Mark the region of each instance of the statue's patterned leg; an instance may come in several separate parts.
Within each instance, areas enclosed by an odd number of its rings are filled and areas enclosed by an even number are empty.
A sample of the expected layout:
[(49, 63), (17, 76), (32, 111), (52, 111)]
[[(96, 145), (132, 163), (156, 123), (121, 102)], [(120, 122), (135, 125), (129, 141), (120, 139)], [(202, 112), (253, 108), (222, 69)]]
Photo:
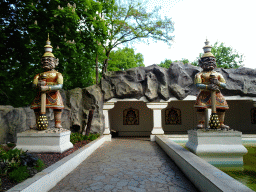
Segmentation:
[(62, 128), (61, 124), (61, 120), (62, 110), (54, 109), (54, 114), (55, 124), (55, 128)]
[(225, 112), (218, 112), (217, 110), (217, 114), (219, 118), (220, 123), (220, 127), (218, 128), (225, 129), (230, 129), (230, 127), (224, 124)]
[(31, 129), (39, 129), (37, 128), (38, 122), (38, 121), (40, 114), (40, 110), (38, 109), (34, 109), (34, 111), (36, 119), (36, 124), (33, 126), (31, 126)]
[(198, 125), (197, 126), (198, 129), (203, 129), (204, 128), (205, 120), (205, 112), (197, 112)]

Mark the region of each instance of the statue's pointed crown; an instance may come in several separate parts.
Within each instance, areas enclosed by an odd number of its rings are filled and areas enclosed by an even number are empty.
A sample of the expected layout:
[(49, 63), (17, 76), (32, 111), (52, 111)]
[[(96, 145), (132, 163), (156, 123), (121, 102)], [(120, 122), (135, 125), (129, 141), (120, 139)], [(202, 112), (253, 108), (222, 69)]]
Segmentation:
[(204, 53), (202, 57), (200, 58), (209, 57), (214, 57), (214, 56), (211, 52), (211, 48), (213, 47), (209, 45), (209, 42), (206, 38), (205, 46), (203, 47)]
[(48, 38), (46, 42), (46, 45), (44, 46), (45, 52), (43, 56), (41, 57), (54, 57), (55, 59), (55, 57), (52, 52), (52, 48), (53, 48), (51, 45), (51, 43), (49, 39), (49, 32), (48, 34)]

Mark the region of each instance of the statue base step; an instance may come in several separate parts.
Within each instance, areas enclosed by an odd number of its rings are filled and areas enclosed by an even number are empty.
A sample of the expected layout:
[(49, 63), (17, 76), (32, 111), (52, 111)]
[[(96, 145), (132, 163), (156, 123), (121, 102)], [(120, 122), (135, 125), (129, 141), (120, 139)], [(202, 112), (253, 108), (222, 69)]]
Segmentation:
[(54, 129), (49, 129), (42, 131), (34, 130), (30, 130), (20, 133), (17, 134), (17, 141), (16, 148), (21, 149), (24, 151), (41, 153), (39, 152), (55, 152), (62, 153), (67, 150), (73, 147), (73, 145), (70, 141), (70, 136), (71, 132), (69, 131), (70, 130), (53, 128)]
[(243, 156), (248, 152), (246, 148), (242, 145), (242, 132), (230, 130), (228, 131), (223, 131), (207, 130), (209, 131), (201, 130), (188, 130), (188, 141), (186, 144), (186, 146), (189, 150), (209, 163), (213, 165), (228, 166), (243, 166)]

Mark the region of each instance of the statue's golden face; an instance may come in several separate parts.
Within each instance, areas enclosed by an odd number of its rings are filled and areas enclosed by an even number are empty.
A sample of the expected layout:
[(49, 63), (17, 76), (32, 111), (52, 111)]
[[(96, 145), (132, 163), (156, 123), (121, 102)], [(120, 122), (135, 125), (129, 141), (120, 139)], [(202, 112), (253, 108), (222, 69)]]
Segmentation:
[(55, 68), (56, 67), (55, 63), (55, 59), (52, 57), (43, 57), (41, 60), (42, 68), (45, 70), (50, 70)]
[(212, 71), (216, 66), (216, 58), (214, 57), (203, 57), (205, 58), (201, 58), (199, 61), (199, 64), (201, 68), (205, 71)]

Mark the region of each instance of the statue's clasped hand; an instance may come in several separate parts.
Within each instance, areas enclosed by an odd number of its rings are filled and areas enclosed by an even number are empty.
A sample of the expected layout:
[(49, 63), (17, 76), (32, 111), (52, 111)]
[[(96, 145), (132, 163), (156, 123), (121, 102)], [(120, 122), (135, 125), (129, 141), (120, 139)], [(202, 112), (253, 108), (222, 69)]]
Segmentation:
[(49, 91), (49, 86), (41, 86), (40, 89), (42, 92), (46, 92)]
[(215, 84), (209, 84), (207, 88), (208, 89), (214, 91), (220, 91), (219, 86)]

